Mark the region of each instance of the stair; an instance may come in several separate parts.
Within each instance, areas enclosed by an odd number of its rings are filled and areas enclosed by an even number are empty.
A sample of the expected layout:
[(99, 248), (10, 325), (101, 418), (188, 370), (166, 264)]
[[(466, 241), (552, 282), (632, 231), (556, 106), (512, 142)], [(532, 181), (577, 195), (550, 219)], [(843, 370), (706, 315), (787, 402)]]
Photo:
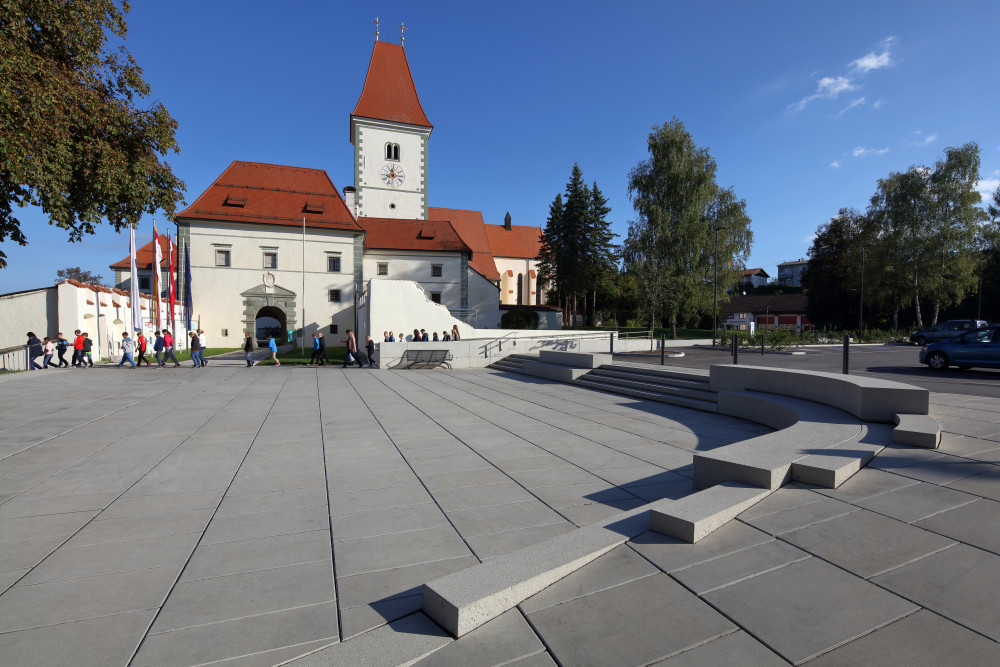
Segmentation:
[(501, 358), (489, 365), (490, 368), (511, 372), (521, 372), (524, 361), (538, 361), (537, 355), (512, 354)]
[(693, 369), (664, 368), (647, 365), (616, 363), (612, 365), (604, 365), (575, 380), (575, 384), (609, 392), (716, 413), (718, 409), (717, 404), (717, 394), (709, 389), (709, 377), (707, 373)]

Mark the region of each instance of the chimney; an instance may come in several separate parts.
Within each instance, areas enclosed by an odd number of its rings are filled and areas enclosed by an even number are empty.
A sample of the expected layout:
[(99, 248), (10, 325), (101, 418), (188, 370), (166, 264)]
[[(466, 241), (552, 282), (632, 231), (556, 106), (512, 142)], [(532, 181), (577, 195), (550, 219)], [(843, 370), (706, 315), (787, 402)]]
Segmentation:
[(345, 203), (349, 211), (356, 220), (358, 216), (356, 209), (356, 188), (352, 186), (345, 186), (343, 189)]
[(512, 229), (511, 218), (509, 211), (507, 211), (504, 220), (504, 226), (507, 231), (509, 231)]

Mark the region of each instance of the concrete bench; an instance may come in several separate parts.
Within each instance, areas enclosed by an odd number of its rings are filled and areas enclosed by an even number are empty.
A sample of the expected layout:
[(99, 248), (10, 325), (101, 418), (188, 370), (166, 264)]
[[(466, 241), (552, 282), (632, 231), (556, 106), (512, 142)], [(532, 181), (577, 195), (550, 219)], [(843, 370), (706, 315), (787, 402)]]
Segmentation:
[(403, 352), (400, 363), (407, 363), (407, 369), (417, 364), (432, 365), (444, 365), (450, 369), (448, 362), (450, 355), (449, 350), (440, 350), (408, 349)]
[(940, 426), (936, 419), (927, 415), (911, 414), (897, 414), (894, 419), (897, 426), (893, 429), (892, 438), (895, 443), (924, 448), (937, 449), (941, 441), (941, 431)]
[(711, 369), (710, 387), (713, 391), (750, 390), (794, 397), (834, 407), (847, 412), (862, 420), (893, 424), (897, 414), (927, 415), (929, 411), (929, 390), (900, 383), (864, 377), (829, 373), (749, 366), (713, 365)]
[(677, 500), (666, 506), (650, 509), (650, 529), (664, 535), (694, 543), (724, 525), (736, 516), (772, 493), (772, 490), (731, 482), (727, 482)]
[(539, 361), (550, 364), (557, 364), (577, 368), (594, 369), (606, 364), (612, 364), (613, 357), (609, 354), (572, 352), (568, 352), (549, 350), (543, 350), (539, 352)]

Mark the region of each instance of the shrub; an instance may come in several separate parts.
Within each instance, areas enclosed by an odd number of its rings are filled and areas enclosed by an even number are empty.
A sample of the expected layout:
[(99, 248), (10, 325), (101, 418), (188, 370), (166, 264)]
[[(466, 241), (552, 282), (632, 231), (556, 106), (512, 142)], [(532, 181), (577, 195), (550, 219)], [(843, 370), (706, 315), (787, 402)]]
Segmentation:
[(506, 329), (538, 329), (539, 317), (537, 312), (521, 308), (516, 308), (506, 311), (501, 318), (501, 328)]

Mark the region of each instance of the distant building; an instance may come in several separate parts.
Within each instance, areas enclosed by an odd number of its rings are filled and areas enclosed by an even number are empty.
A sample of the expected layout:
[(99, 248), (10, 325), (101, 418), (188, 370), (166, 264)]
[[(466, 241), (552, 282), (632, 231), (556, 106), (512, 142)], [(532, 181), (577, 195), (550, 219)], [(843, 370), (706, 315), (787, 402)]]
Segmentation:
[[(153, 260), (154, 262), (153, 241), (151, 241), (136, 250), (137, 261), (136, 265), (139, 282), (139, 290), (147, 293), (152, 290)], [(168, 249), (166, 234), (162, 234), (158, 238), (161, 249), (161, 292), (165, 296), (168, 288), (169, 262), (168, 250), (172, 251), (174, 255), (175, 272), (177, 268), (176, 245), (172, 241)], [(131, 290), (131, 277), (130, 256), (125, 258), (109, 266), (114, 272), (114, 284), (116, 288), (127, 291)]]
[(778, 265), (778, 283), (782, 285), (791, 286), (802, 286), (801, 278), (804, 271), (809, 264), (809, 260), (801, 258), (795, 261), (783, 262)]
[(813, 326), (806, 315), (808, 301), (805, 294), (776, 294), (772, 295), (759, 295), (735, 296), (720, 307), (728, 316), (725, 323), (727, 327), (746, 331), (750, 322), (754, 322), (757, 329), (770, 330), (778, 329), (791, 330), (800, 332), (812, 329)]
[(762, 268), (753, 268), (751, 269), (744, 269), (742, 273), (741, 284), (745, 287), (757, 288), (766, 285), (770, 277)]

